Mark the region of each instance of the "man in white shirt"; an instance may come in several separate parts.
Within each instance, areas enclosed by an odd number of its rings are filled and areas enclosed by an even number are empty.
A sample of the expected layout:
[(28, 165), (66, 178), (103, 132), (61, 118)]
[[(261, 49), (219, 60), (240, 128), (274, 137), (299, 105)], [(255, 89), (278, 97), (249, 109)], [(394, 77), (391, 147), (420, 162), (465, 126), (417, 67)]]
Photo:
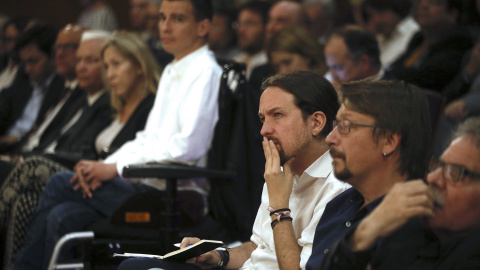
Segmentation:
[(376, 35), (380, 50), (380, 56), (383, 68), (388, 68), (406, 49), (409, 42), (413, 35), (419, 31), (420, 27), (410, 14), (412, 4), (410, 0), (398, 0), (394, 1), (388, 0), (365, 0), (362, 4), (362, 10), (365, 17), (366, 25), (367, 29)]
[(135, 139), (125, 144), (104, 162), (90, 161), (82, 161), (75, 167), (76, 173), (61, 173), (53, 176), (46, 187), (27, 236), (28, 248), (24, 247), (23, 253), (27, 255), (22, 262), (16, 263), (14, 269), (36, 269), (41, 267), (41, 261), (47, 262), (56, 240), (66, 233), (80, 230), (102, 217), (111, 215), (115, 209), (130, 196), (140, 191), (152, 189), (152, 183), (132, 183), (120, 177), (124, 166), (128, 164), (152, 161), (163, 162), (174, 161), (203, 166), (218, 117), (218, 97), (221, 69), (206, 44), (206, 37), (209, 30), (212, 13), (212, 6), (210, 0), (163, 0), (159, 13), (161, 37), (165, 50), (174, 55), (174, 61), (165, 68), (160, 81), (155, 102), (147, 120), (145, 130), (138, 133)]
[[(263, 146), (266, 158), (265, 173), (266, 182), (250, 241), (227, 251), (210, 251), (191, 261), (193, 264), (176, 264), (154, 259), (130, 259), (121, 264), (120, 269), (147, 269), (155, 267), (166, 269), (185, 269), (212, 268), (219, 266), (230, 269), (303, 269), (311, 253), (315, 227), (319, 220), (327, 203), (350, 186), (337, 180), (332, 175), (332, 162), (325, 139), (333, 126), (333, 122), (338, 106), (337, 95), (331, 84), (320, 75), (312, 72), (299, 71), (271, 77), (261, 86), (264, 90), (260, 102), (259, 117), (263, 124), (261, 133), (264, 138)], [(181, 242), (181, 247), (197, 242), (199, 238), (186, 238)]]

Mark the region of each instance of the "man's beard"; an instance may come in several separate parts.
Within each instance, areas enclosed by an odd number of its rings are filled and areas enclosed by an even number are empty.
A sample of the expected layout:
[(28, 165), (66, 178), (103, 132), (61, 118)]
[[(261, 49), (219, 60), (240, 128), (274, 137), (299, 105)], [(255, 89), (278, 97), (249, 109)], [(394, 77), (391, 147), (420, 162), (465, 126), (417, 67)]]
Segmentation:
[(346, 166), (346, 158), (344, 154), (342, 153), (341, 153), (333, 148), (330, 149), (330, 154), (332, 157), (341, 158), (343, 161), (345, 167), (344, 168), (342, 171), (338, 171), (338, 173), (335, 169), (335, 165), (336, 161), (334, 160), (332, 164), (334, 168), (334, 174), (337, 179), (345, 182), (351, 178), (353, 176)]
[(445, 201), (444, 202), (444, 198), (440, 191), (436, 187), (432, 186), (429, 187), (434, 197), (434, 204), (435, 208), (439, 209), (443, 209)]

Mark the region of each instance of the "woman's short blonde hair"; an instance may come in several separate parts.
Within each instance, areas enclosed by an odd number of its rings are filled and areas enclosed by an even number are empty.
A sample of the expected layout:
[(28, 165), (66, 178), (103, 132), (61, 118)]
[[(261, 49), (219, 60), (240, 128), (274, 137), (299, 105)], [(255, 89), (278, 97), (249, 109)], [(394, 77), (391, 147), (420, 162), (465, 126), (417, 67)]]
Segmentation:
[[(144, 87), (139, 91), (144, 91), (144, 93), (156, 93), (161, 73), (161, 69), (151, 52), (145, 41), (140, 38), (138, 34), (131, 32), (123, 31), (119, 31), (114, 33), (109, 39), (107, 39), (102, 48), (101, 55), (103, 60), (105, 50), (110, 47), (115, 49), (118, 53), (129, 60), (135, 65), (141, 68), (142, 72), (142, 78)], [(116, 95), (111, 90), (111, 100), (112, 106), (118, 113), (122, 111), (125, 103), (126, 102)]]

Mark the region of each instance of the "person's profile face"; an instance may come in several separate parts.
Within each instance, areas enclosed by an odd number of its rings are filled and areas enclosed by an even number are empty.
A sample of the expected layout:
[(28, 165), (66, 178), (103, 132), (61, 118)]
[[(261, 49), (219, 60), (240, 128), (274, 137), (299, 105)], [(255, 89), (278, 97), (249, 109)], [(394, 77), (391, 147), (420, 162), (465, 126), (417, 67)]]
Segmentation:
[(54, 61), (51, 59), (35, 45), (31, 44), (21, 49), (19, 53), (21, 61), (25, 66), (25, 71), (29, 76), (32, 81), (42, 84), (53, 71), (54, 69)]
[(83, 88), (86, 92), (96, 92), (104, 87), (103, 78), (102, 79), (103, 73), (101, 57), (101, 47), (103, 43), (103, 40), (87, 40), (80, 43), (76, 56), (76, 71), (78, 82), (79, 87)]
[[(373, 136), (373, 131), (371, 127), (361, 127), (352, 125), (349, 132), (344, 134), (339, 132), (338, 127), (334, 127), (330, 134), (326, 137), (326, 141), (330, 146), (330, 154), (333, 159), (334, 174), (340, 180), (347, 182), (353, 186), (363, 180), (363, 176), (367, 175), (374, 170), (381, 169), (380, 165), (382, 164), (383, 158), (382, 147)], [(375, 121), (373, 117), (353, 111), (343, 104), (342, 104), (336, 116), (336, 121), (348, 121), (352, 123), (360, 123), (370, 125), (374, 125)]]
[(264, 91), (260, 99), (259, 116), (262, 123), (261, 135), (269, 140), (273, 141), (280, 155), (281, 164), (283, 164), (291, 158), (306, 152), (310, 143), (313, 139), (312, 130), (302, 116), (302, 111), (294, 104), (294, 96), (281, 88), (274, 86), (270, 86)]
[[(427, 181), (432, 188), (435, 189), (441, 198), (443, 206), (435, 209), (435, 216), (429, 220), (430, 226), (436, 229), (441, 229), (451, 231), (462, 231), (480, 227), (480, 179), (473, 178), (469, 176), (464, 176), (460, 178), (458, 183), (450, 182), (445, 179), (440, 167), (429, 173), (427, 177)], [(480, 149), (472, 138), (468, 136), (463, 136), (453, 141), (439, 159), (443, 162), (458, 165), (472, 172), (480, 174)]]
[(209, 29), (209, 23), (206, 23), (206, 19), (202, 21), (198, 22), (195, 20), (193, 7), (190, 1), (170, 1), (164, 0), (161, 5), (159, 15), (159, 26), (160, 36), (164, 50), (174, 55), (175, 59), (179, 59), (194, 51), (206, 42), (205, 37), (208, 33)]

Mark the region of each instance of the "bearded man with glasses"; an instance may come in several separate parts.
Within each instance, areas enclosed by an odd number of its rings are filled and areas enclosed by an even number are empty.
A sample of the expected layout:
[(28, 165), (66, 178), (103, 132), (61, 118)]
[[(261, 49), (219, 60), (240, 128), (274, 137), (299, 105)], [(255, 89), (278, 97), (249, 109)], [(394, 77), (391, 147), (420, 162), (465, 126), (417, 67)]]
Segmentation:
[(324, 260), (321, 269), (365, 269), (368, 264), (373, 269), (480, 269), (480, 116), (467, 120), (458, 128), (449, 147), (445, 151), (438, 162), (432, 163), (426, 179), (414, 180), (395, 186), (385, 197), (381, 204), (353, 230), (337, 242), (329, 254)]
[(312, 253), (305, 269), (318, 269), (323, 258), (330, 253), (331, 246), (346, 233), (352, 230), (360, 221), (371, 213), (395, 184), (404, 182), (408, 179), (420, 178), (424, 177), (427, 169), (430, 137), (430, 122), (428, 102), (419, 89), (411, 85), (396, 81), (369, 81), (365, 80), (342, 84), (339, 94), (341, 105), (333, 125), (333, 129), (325, 141), (330, 145), (330, 154), (333, 159), (333, 170), (336, 178), (353, 186), (329, 202), (316, 228)]

